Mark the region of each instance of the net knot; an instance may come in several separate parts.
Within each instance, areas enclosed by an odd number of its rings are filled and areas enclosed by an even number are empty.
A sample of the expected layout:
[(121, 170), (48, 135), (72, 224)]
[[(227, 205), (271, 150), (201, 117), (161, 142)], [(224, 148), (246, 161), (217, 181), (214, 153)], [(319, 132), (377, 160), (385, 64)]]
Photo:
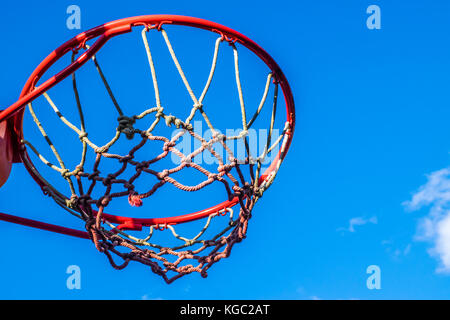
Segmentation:
[(94, 150), (95, 153), (100, 154), (101, 154), (107, 151), (108, 149), (108, 147), (107, 146), (104, 146), (100, 147), (96, 147)]
[(164, 117), (163, 109), (164, 110), (161, 106), (161, 108), (158, 108), (156, 113), (155, 114), (155, 118), (159, 118), (158, 119), (162, 117)]
[(195, 111), (203, 108), (203, 104), (199, 103), (195, 103), (193, 106), (193, 107)]
[[(209, 247), (212, 246), (216, 245), (215, 241), (213, 240), (204, 240), (203, 242), (205, 246)], [(206, 260), (206, 257), (205, 258)]]
[(243, 187), (238, 186), (236, 185), (232, 187), (233, 191), (235, 191), (236, 196), (240, 197), (243, 196), (247, 195), (251, 195), (254, 193), (253, 190), (253, 186), (247, 183), (245, 183)]
[(248, 134), (248, 130), (242, 130), (239, 135), (239, 138), (243, 138), (247, 136)]
[(254, 193), (254, 189), (253, 185), (252, 185), (247, 182), (246, 182), (243, 187), (243, 189), (246, 195), (247, 194), (252, 194)]
[(123, 184), (124, 188), (128, 189), (130, 191), (134, 190), (135, 186), (131, 183), (130, 182), (126, 182)]
[(91, 174), (88, 176), (89, 181), (90, 180), (94, 180), (97, 176), (98, 177), (100, 173), (101, 172), (97, 170), (95, 171)]
[(157, 178), (161, 180), (164, 180), (169, 174), (169, 170), (165, 169), (167, 170), (164, 170), (161, 172), (157, 174)]
[(75, 169), (73, 173), (74, 175), (78, 175), (78, 174), (83, 172), (84, 170), (83, 166), (81, 165), (77, 165), (75, 168)]
[(150, 165), (146, 162), (140, 162), (135, 165), (135, 169), (137, 172), (141, 172), (141, 171), (149, 166)]
[(238, 159), (234, 158), (235, 159), (230, 159), (230, 166), (233, 168), (239, 166), (239, 162)]
[(118, 118), (119, 125), (117, 129), (119, 132), (124, 133), (129, 140), (133, 139), (135, 131), (134, 127), (133, 126), (136, 120), (134, 117), (128, 117), (123, 115), (119, 117)]
[(179, 129), (183, 124), (183, 122), (179, 119), (178, 118), (174, 120), (174, 123), (177, 129)]
[(142, 200), (137, 192), (130, 192), (129, 197), (128, 195), (128, 200), (129, 204), (133, 207), (140, 207), (143, 205), (143, 201)]
[(214, 140), (219, 141), (225, 141), (226, 139), (226, 135), (223, 134), (219, 132), (215, 132), (213, 135)]
[(183, 164), (188, 167), (191, 165), (192, 161), (191, 156), (184, 156), (181, 160), (182, 164)]
[(66, 179), (70, 177), (70, 170), (66, 168), (67, 169), (63, 169), (61, 172), (62, 177)]
[(173, 123), (175, 121), (176, 117), (172, 115), (169, 115), (165, 117), (165, 121), (167, 126), (170, 127)]
[(217, 170), (221, 173), (223, 172), (227, 173), (226, 172), (230, 171), (231, 167), (230, 165), (220, 165)]
[(242, 194), (243, 193), (243, 189), (239, 186), (236, 185), (232, 187), (233, 191), (235, 191), (236, 195), (238, 195), (238, 196)]
[(66, 201), (66, 206), (71, 209), (75, 209), (78, 201), (78, 198), (74, 193), (69, 200), (68, 198)]
[(151, 137), (152, 135), (152, 133), (150, 131), (146, 130), (145, 131), (141, 131), (140, 134), (142, 138), (147, 139)]
[(180, 128), (182, 124), (183, 124), (181, 120), (176, 117), (172, 115), (168, 115), (170, 116), (166, 116), (165, 119), (166, 124), (169, 128), (173, 123), (176, 127), (176, 128)]
[(163, 151), (168, 152), (166, 151), (170, 151), (170, 149), (176, 145), (175, 142), (169, 141), (165, 143), (164, 142)]
[(112, 174), (108, 174), (108, 176), (107, 177), (102, 180), (104, 181), (102, 181), (105, 186), (109, 186), (111, 185), (113, 180), (117, 178)]
[(208, 180), (217, 180), (218, 176), (219, 175), (215, 174), (212, 173), (208, 175)]
[(97, 205), (98, 205), (99, 208), (101, 206), (106, 207), (108, 205), (111, 200), (112, 199), (108, 196), (106, 196), (102, 198), (101, 199)]
[(264, 193), (264, 189), (259, 187), (255, 187), (253, 190), (253, 192), (255, 195), (256, 196), (259, 198), (261, 198), (262, 197)]
[(264, 164), (264, 163), (266, 160), (266, 155), (263, 154), (263, 155), (256, 157), (256, 158), (251, 156), (247, 157), (249, 158), (249, 164), (258, 164), (256, 163)]
[(86, 206), (88, 205), (88, 201), (92, 199), (91, 198), (89, 195), (82, 195), (78, 197), (77, 202), (79, 204), (82, 206)]
[(120, 157), (119, 161), (120, 163), (124, 163), (129, 161), (133, 159), (133, 156), (129, 155), (125, 155), (127, 156)]
[(79, 134), (79, 138), (81, 142), (84, 142), (84, 139), (88, 137), (88, 133), (86, 132), (81, 132), (83, 133)]

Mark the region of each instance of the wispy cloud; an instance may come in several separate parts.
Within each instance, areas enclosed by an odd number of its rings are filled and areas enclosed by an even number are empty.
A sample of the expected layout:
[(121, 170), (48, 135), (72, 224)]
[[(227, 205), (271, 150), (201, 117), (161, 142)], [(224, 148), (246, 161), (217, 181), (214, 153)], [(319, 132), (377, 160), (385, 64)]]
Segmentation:
[(411, 250), (411, 244), (408, 244), (405, 248), (401, 253), (405, 256), (409, 254)]
[(342, 231), (355, 232), (355, 227), (357, 226), (361, 226), (369, 223), (373, 224), (377, 224), (378, 222), (378, 220), (376, 216), (375, 216), (368, 219), (361, 217), (356, 217), (349, 220), (349, 226), (345, 228), (339, 228), (338, 231)]
[(386, 247), (386, 251), (393, 259), (398, 260), (402, 258), (408, 256), (411, 251), (412, 245), (408, 244), (402, 248), (397, 248), (394, 246), (394, 242), (391, 240), (382, 240), (381, 244)]
[(160, 297), (154, 298), (148, 297), (150, 296), (146, 294), (142, 296), (141, 299), (142, 300), (164, 300), (164, 299)]
[(427, 206), (428, 210), (427, 215), (419, 221), (418, 228), (418, 232), (416, 236), (416, 240), (429, 241), (435, 245), (428, 251), (431, 255), (436, 257), (440, 260), (440, 265), (437, 271), (440, 272), (450, 273), (450, 168), (446, 168), (441, 170), (434, 172), (427, 176), (428, 180), (412, 197), (410, 201), (404, 202), (405, 207), (412, 211), (418, 210)]

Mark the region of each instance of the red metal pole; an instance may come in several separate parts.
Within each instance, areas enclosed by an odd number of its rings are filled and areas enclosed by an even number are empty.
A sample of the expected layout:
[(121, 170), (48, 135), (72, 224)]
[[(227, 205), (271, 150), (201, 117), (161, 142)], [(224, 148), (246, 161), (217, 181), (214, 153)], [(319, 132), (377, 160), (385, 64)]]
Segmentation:
[(75, 229), (67, 228), (60, 226), (46, 223), (38, 221), (1, 213), (0, 214), (0, 220), (1, 220), (26, 226), (40, 229), (44, 230), (58, 233), (75, 237), (86, 239), (90, 239), (87, 232), (80, 231)]

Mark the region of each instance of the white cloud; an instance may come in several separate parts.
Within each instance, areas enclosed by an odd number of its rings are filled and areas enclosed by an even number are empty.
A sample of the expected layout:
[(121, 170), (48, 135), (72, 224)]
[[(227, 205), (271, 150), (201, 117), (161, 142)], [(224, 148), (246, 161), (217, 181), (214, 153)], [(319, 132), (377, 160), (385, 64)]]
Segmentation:
[(443, 272), (450, 272), (450, 214), (446, 214), (448, 215), (440, 221), (437, 226), (436, 254), (439, 254), (442, 262), (442, 267), (437, 270)]
[(450, 273), (450, 168), (447, 168), (434, 172), (427, 176), (428, 180), (426, 184), (421, 187), (412, 197), (411, 201), (403, 203), (410, 211), (418, 210), (424, 207), (430, 208), (427, 215), (419, 221), (418, 228), (418, 232), (416, 236), (417, 240), (433, 242), (434, 246), (429, 252), (432, 256), (438, 257), (441, 264), (437, 271), (442, 272)]
[(339, 228), (338, 231), (344, 231), (355, 232), (355, 226), (361, 226), (369, 223), (376, 224), (378, 223), (377, 217), (375, 215), (374, 217), (367, 219), (360, 217), (356, 217), (349, 220), (349, 227), (347, 228)]

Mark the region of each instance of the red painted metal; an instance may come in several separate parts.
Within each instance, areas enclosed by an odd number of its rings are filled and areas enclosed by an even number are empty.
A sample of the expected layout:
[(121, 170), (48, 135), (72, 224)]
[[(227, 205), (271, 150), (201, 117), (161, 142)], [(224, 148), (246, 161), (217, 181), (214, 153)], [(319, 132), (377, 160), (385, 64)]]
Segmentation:
[(12, 168), (13, 158), (13, 153), (11, 135), (8, 125), (7, 121), (3, 121), (5, 122), (0, 122), (0, 177), (0, 187), (6, 182), (8, 178)]
[(72, 236), (85, 239), (89, 239), (89, 236), (87, 232), (80, 231), (75, 229), (67, 228), (60, 226), (46, 223), (34, 220), (24, 218), (12, 215), (9, 215), (4, 213), (0, 213), (0, 220), (27, 226), (44, 230), (58, 233)]
[[(14, 138), (20, 158), (25, 163), (32, 163), (25, 148), (20, 143), (23, 136), (22, 125), (24, 107), (32, 101), (77, 70), (84, 64), (111, 38), (131, 31), (133, 27), (138, 26), (160, 27), (165, 24), (183, 25), (208, 30), (222, 35), (225, 40), (239, 43), (246, 47), (259, 57), (271, 70), (275, 80), (279, 83), (284, 95), (287, 111), (287, 121), (290, 125), (290, 130), (287, 134), (288, 139), (284, 153), (279, 152), (276, 158), (265, 172), (261, 175), (260, 182), (264, 181), (276, 168), (278, 160), (284, 157), (290, 147), (295, 124), (295, 110), (293, 96), (288, 81), (278, 65), (269, 54), (251, 39), (232, 29), (213, 22), (197, 18), (173, 15), (151, 15), (132, 17), (110, 22), (82, 33), (61, 46), (44, 59), (32, 74), (25, 85), (18, 101), (0, 113), (0, 122), (7, 120), (13, 124), (14, 130)], [(238, 198), (223, 202), (210, 208), (194, 213), (174, 217), (153, 219), (142, 219), (103, 214), (108, 221), (119, 224), (122, 229), (138, 229), (142, 226), (176, 224), (201, 219), (221, 210), (232, 207), (238, 203)], [(70, 51), (80, 49), (88, 40), (96, 38), (95, 43), (74, 62), (58, 73), (36, 87), (37, 82), (56, 61)], [(32, 165), (26, 168), (39, 185), (44, 186), (46, 181), (35, 173), (36, 168)]]

